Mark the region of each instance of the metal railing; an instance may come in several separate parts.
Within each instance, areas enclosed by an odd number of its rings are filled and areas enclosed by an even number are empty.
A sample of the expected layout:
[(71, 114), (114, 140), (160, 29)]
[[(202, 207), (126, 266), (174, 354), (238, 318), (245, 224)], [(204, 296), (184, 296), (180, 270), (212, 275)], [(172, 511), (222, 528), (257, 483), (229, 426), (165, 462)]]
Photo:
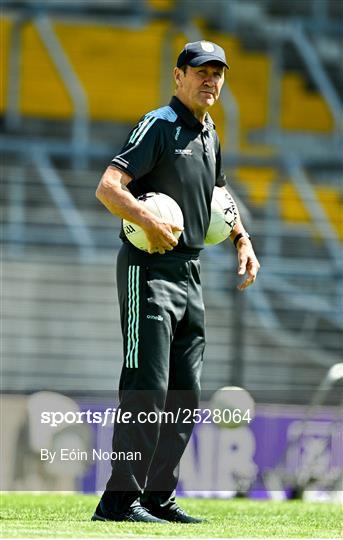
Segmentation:
[(74, 163), (75, 167), (87, 167), (87, 148), (89, 140), (89, 114), (88, 99), (81, 82), (71, 64), (54, 30), (48, 15), (39, 14), (33, 21), (46, 48), (50, 57), (54, 63), (73, 103), (73, 108), (74, 112), (72, 122), (73, 129), (72, 134), (72, 142), (74, 153)]
[(19, 103), (20, 73), (21, 43), (22, 30), (25, 24), (32, 20), (49, 55), (59, 74), (73, 105), (73, 114), (71, 119), (72, 129), (72, 144), (73, 162), (75, 167), (86, 167), (88, 158), (89, 130), (89, 111), (87, 95), (53, 28), (50, 18), (45, 13), (39, 13), (31, 19), (26, 19), (22, 16), (14, 21), (11, 33), (10, 40), (9, 75), (8, 79), (7, 104), (5, 115), (6, 126), (11, 130), (18, 128), (21, 122)]
[(75, 205), (73, 200), (52, 163), (46, 154), (37, 150), (33, 157), (34, 162), (42, 182), (46, 187), (53, 201), (60, 212), (62, 220), (66, 225), (69, 231), (70, 236), (78, 247), (81, 260), (87, 261), (95, 256), (95, 251), (92, 236), (87, 225), (84, 220), (82, 214)]
[(271, 59), (271, 73), (269, 91), (269, 102), (268, 106), (269, 114), (269, 129), (274, 133), (277, 129), (280, 133), (281, 101), (281, 83), (283, 72), (283, 46), (288, 43), (292, 44), (303, 61), (307, 71), (331, 112), (335, 127), (332, 134), (337, 153), (342, 152), (343, 120), (343, 105), (338, 93), (326, 72), (315, 47), (307, 36), (302, 25), (299, 21), (291, 25), (287, 24), (272, 23), (266, 21), (263, 31), (265, 37), (269, 42), (269, 52)]

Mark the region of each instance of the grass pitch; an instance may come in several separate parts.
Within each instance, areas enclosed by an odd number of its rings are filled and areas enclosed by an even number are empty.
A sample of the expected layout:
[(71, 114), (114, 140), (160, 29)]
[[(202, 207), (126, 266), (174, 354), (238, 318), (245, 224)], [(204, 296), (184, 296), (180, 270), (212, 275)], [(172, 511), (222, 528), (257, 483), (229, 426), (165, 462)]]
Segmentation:
[(341, 538), (343, 533), (342, 522), (342, 505), (325, 503), (306, 503), (298, 501), (282, 502), (239, 500), (225, 500), (183, 499), (180, 504), (193, 515), (206, 518), (207, 523), (192, 525), (170, 524), (166, 525), (101, 522), (91, 522), (90, 519), (98, 500), (97, 496), (48, 494), (1, 494), (1, 537), (12, 538), (117, 538), (171, 537), (192, 538), (211, 538), (215, 537), (226, 538), (292, 538)]

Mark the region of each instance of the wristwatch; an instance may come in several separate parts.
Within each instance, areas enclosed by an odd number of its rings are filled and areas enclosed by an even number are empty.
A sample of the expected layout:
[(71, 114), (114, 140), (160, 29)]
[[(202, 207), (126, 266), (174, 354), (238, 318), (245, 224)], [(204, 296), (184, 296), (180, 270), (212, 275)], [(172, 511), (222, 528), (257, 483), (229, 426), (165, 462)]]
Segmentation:
[(233, 241), (234, 246), (237, 248), (237, 244), (240, 239), (243, 238), (249, 238), (247, 239), (251, 240), (251, 237), (249, 233), (245, 231), (244, 233), (238, 233), (235, 237)]

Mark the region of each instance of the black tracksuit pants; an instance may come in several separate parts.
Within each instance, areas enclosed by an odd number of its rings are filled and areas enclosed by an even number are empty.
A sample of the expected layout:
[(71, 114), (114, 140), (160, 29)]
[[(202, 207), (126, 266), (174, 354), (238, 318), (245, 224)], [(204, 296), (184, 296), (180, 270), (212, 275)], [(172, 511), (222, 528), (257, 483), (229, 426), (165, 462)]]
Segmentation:
[[(141, 452), (141, 460), (112, 460), (112, 474), (107, 484), (105, 493), (110, 496), (112, 511), (125, 511), (140, 494), (154, 504), (164, 503), (172, 498), (178, 479), (178, 465), (192, 432), (193, 422), (184, 422), (183, 410), (198, 408), (200, 392), (200, 378), (205, 341), (204, 326), (204, 309), (200, 279), (200, 262), (196, 256), (174, 252), (150, 255), (124, 243), (119, 253), (117, 263), (117, 282), (124, 347), (124, 361), (119, 385), (120, 406), (121, 412), (130, 411), (134, 421), (127, 424), (117, 423), (114, 429), (113, 452)], [(170, 411), (176, 415), (179, 408), (181, 412), (177, 422), (138, 422), (138, 413)]]

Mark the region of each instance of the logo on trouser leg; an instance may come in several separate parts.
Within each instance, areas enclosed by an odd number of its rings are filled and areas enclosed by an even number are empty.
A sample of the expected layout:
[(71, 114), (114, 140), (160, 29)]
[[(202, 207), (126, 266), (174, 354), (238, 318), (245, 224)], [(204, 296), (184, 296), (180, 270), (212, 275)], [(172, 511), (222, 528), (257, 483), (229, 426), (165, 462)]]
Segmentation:
[(151, 319), (159, 321), (163, 321), (163, 317), (160, 315), (147, 315), (147, 319)]

